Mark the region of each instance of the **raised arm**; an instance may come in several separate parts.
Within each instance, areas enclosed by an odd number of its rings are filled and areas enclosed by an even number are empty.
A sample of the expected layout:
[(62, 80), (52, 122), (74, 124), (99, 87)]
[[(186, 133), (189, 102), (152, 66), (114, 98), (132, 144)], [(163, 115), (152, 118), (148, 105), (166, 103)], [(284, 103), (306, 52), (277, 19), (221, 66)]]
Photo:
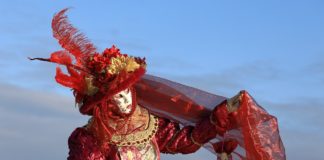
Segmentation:
[(158, 130), (156, 134), (156, 138), (159, 148), (162, 153), (172, 153), (170, 154), (181, 153), (186, 154), (196, 152), (203, 144), (216, 137), (217, 134), (222, 135), (226, 132), (229, 127), (229, 120), (228, 115), (229, 113), (226, 105), (228, 101), (223, 101), (220, 105), (216, 106), (211, 115), (207, 117), (198, 123), (194, 126), (186, 126), (180, 129), (179, 124), (163, 118), (159, 118), (159, 126)]

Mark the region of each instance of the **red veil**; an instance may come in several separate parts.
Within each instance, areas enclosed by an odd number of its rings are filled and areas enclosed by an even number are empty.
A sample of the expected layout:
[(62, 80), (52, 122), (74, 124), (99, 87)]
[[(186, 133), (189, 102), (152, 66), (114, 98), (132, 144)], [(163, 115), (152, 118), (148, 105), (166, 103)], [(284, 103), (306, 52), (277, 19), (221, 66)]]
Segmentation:
[[(140, 81), (135, 84), (135, 87), (137, 95), (137, 100), (140, 105), (148, 109), (156, 115), (171, 119), (176, 121), (183, 125), (193, 124), (205, 117), (209, 115), (212, 109), (227, 98), (216, 95), (194, 88), (151, 75), (145, 75)], [(242, 91), (242, 100), (236, 115), (237, 127), (228, 131), (227, 132), (224, 137), (219, 136), (204, 147), (212, 151), (211, 146), (212, 143), (230, 138), (236, 139), (239, 143), (239, 145), (234, 152), (234, 157), (238, 157), (238, 159), (257, 160), (280, 160), (285, 159), (285, 150), (279, 134), (277, 118), (269, 114), (260, 106), (254, 100), (246, 91)]]

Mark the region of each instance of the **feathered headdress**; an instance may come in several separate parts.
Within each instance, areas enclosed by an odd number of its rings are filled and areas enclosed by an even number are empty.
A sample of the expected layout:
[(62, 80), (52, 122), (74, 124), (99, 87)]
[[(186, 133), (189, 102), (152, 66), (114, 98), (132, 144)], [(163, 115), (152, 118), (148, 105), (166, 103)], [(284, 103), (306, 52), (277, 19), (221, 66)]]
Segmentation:
[(69, 9), (64, 9), (55, 15), (52, 21), (52, 27), (53, 35), (58, 41), (61, 46), (64, 50), (53, 52), (49, 58), (29, 58), (32, 60), (41, 60), (56, 63), (66, 67), (68, 74), (63, 73), (62, 69), (59, 67), (56, 68), (56, 74), (55, 78), (58, 83), (72, 89), (77, 103), (83, 103), (80, 109), (80, 113), (92, 115), (93, 107), (109, 98), (120, 91), (126, 89), (140, 79), (142, 75), (144, 75), (146, 68), (145, 58), (133, 57), (126, 54), (122, 54), (119, 49), (113, 46), (104, 50), (101, 54), (97, 52), (95, 47), (86, 37), (70, 24), (65, 13)]

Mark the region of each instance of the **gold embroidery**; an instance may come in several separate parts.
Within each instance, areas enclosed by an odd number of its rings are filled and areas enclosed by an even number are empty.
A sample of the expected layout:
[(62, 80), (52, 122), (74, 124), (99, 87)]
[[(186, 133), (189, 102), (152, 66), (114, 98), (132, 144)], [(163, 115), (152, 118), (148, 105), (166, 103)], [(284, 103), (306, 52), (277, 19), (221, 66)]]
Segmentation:
[(157, 130), (158, 126), (158, 118), (152, 115), (150, 115), (149, 124), (148, 123), (148, 128), (142, 131), (138, 131), (134, 133), (132, 133), (125, 135), (121, 135), (117, 134), (113, 135), (109, 143), (114, 144), (118, 146), (139, 146), (141, 147), (146, 146), (147, 142), (149, 142), (154, 136)]
[[(155, 147), (152, 143), (149, 143), (147, 147), (141, 151), (140, 151), (142, 155), (142, 159), (145, 160), (157, 160), (157, 156), (156, 152)], [(144, 150), (144, 154), (143, 152)]]
[(158, 150), (156, 150), (157, 147), (153, 141), (155, 140), (153, 140), (148, 143), (142, 148), (131, 146), (122, 146), (118, 147), (119, 155), (120, 153), (121, 160), (135, 160), (133, 159), (140, 160), (158, 160)]

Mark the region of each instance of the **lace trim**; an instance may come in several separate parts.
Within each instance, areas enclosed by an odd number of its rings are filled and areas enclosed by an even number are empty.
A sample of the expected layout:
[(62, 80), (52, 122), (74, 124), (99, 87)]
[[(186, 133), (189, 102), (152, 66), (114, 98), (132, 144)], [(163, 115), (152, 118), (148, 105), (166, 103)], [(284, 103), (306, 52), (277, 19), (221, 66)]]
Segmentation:
[(150, 118), (148, 128), (142, 131), (137, 131), (137, 132), (125, 135), (121, 135), (117, 134), (113, 135), (110, 141), (108, 142), (111, 144), (113, 144), (117, 146), (132, 146), (136, 145), (136, 146), (145, 144), (151, 140), (157, 131), (158, 125), (158, 118), (152, 115), (150, 115)]

